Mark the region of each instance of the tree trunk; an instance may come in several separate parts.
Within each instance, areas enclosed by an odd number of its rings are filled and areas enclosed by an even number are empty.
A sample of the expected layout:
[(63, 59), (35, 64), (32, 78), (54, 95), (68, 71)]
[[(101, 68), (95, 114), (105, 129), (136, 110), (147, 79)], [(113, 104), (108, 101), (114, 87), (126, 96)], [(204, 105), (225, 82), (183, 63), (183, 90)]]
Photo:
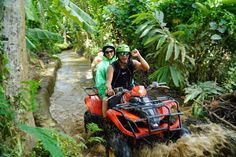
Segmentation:
[(28, 79), (28, 74), (29, 70), (28, 59), (26, 50), (25, 33), (25, 19), (24, 0), (4, 0), (4, 9), (3, 13), (4, 17), (2, 22), (3, 26), (2, 34), (4, 41), (3, 40), (4, 47), (3, 49), (5, 54), (6, 54), (9, 62), (7, 66), (8, 66), (10, 73), (6, 86), (6, 94), (10, 96), (18, 96), (20, 85), (21, 87), (21, 82)]
[[(25, 15), (24, 0), (1, 0), (0, 13), (2, 17), (0, 21), (2, 25), (2, 32), (0, 32), (3, 39), (3, 53), (8, 57), (8, 62), (7, 66), (9, 70), (9, 75), (7, 81), (5, 85), (6, 95), (14, 99), (19, 95), (19, 90), (22, 84), (22, 81), (29, 79), (29, 67), (28, 56), (26, 51), (25, 32)], [(17, 113), (17, 120), (22, 121), (30, 125), (34, 125), (34, 121), (33, 116), (31, 112), (20, 113), (19, 111), (15, 111), (19, 113)], [(26, 149), (24, 153), (29, 151), (35, 142), (30, 136), (26, 137), (27, 141), (22, 144), (26, 145)], [(16, 98), (14, 105), (19, 105)]]

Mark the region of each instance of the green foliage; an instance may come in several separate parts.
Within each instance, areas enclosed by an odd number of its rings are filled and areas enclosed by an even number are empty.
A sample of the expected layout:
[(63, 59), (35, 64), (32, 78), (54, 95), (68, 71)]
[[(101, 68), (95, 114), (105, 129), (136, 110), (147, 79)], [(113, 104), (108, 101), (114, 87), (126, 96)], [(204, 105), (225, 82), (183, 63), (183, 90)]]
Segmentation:
[(3, 89), (1, 85), (0, 88), (0, 115), (1, 127), (4, 127), (2, 126), (4, 121), (10, 121), (14, 119), (15, 117), (15, 112), (14, 114), (13, 109), (10, 104), (9, 101), (8, 102), (5, 96), (4, 90)]
[(102, 26), (109, 24), (111, 25), (112, 32), (112, 38), (116, 40), (119, 43), (124, 42), (129, 45), (131, 45), (135, 47), (140, 48), (140, 42), (139, 40), (134, 33), (137, 26), (131, 25), (132, 21), (129, 17), (131, 16), (147, 9), (151, 3), (151, 0), (143, 1), (132, 0), (128, 1), (124, 0), (120, 0), (118, 1), (112, 5), (108, 5), (104, 7), (103, 18), (103, 24)]
[(232, 13), (227, 10), (220, 8), (223, 6), (217, 2), (213, 3), (209, 1), (203, 3), (196, 3), (196, 11), (190, 21), (192, 26), (188, 27), (191, 33), (188, 39), (189, 43), (195, 47), (191, 52), (192, 55), (195, 59), (196, 65), (193, 71), (190, 72), (190, 76), (189, 80), (193, 81), (198, 81), (217, 80), (217, 82), (222, 83), (224, 78), (227, 74), (228, 68), (231, 63), (231, 57), (236, 48), (235, 44), (236, 38), (234, 38), (235, 34), (235, 17)]
[(53, 157), (64, 157), (63, 153), (58, 145), (57, 141), (56, 140), (52, 138), (51, 133), (50, 131), (43, 128), (37, 128), (36, 126), (36, 128), (25, 125), (24, 126), (23, 124), (19, 126), (19, 128), (26, 132), (31, 134), (36, 137), (36, 138), (41, 140), (45, 148), (46, 149), (50, 152)]
[(14, 105), (12, 105), (5, 95), (4, 89), (0, 85), (0, 144), (0, 151), (1, 155), (6, 156), (14, 156), (19, 157), (23, 155), (23, 148), (21, 144), (20, 133), (16, 126), (16, 114)]
[(2, 53), (0, 53), (0, 85), (2, 85), (4, 81), (6, 81), (7, 78), (9, 73), (8, 68), (5, 66), (8, 64), (8, 60), (6, 56)]
[(149, 77), (153, 79), (157, 78), (157, 81), (163, 81), (168, 82), (173, 81), (174, 86), (179, 87), (183, 87), (184, 79), (185, 67), (183, 63), (187, 60), (194, 65), (194, 59), (190, 57), (187, 53), (186, 46), (178, 41), (178, 38), (185, 33), (180, 31), (171, 33), (166, 26), (163, 20), (165, 15), (160, 11), (153, 11), (155, 12), (142, 13), (131, 16), (135, 18), (133, 22), (141, 25), (136, 29), (136, 33), (141, 34), (139, 38), (143, 38), (144, 47), (145, 46), (153, 50), (153, 52), (151, 52), (146, 56), (157, 60), (154, 64), (158, 65), (160, 68)]
[[(158, 9), (162, 11), (165, 15), (165, 20), (167, 23), (167, 27), (169, 27), (171, 31), (175, 30), (175, 26), (182, 23), (187, 23), (188, 21), (191, 17), (195, 10), (194, 11), (193, 5), (196, 0), (166, 0), (159, 3)], [(205, 0), (200, 0), (200, 2), (203, 1)]]
[[(39, 48), (44, 48), (48, 46), (50, 47), (50, 44), (48, 43), (60, 42), (64, 41), (63, 40), (63, 38), (60, 34), (47, 31), (48, 30), (44, 30), (37, 28), (32, 29), (28, 28), (30, 29), (26, 29), (26, 38), (27, 48), (31, 50), (35, 49), (39, 50), (41, 49)], [(42, 52), (43, 50), (43, 49), (41, 50)], [(52, 49), (52, 46), (51, 47)]]
[(207, 116), (207, 112), (204, 111), (203, 106), (197, 103), (194, 103), (192, 106), (191, 110), (191, 114), (196, 117), (201, 118), (205, 118), (203, 117)]
[(32, 0), (25, 0), (25, 10), (27, 19), (29, 20), (38, 22), (39, 21), (39, 17), (38, 10), (34, 3), (36, 1)]
[(181, 70), (176, 68), (177, 67), (169, 65), (162, 67), (161, 67), (149, 76), (150, 79), (154, 81), (161, 82), (167, 82), (165, 83), (170, 84), (172, 83), (177, 87), (183, 87), (184, 76)]
[[(41, 1), (36, 0), (25, 0), (25, 6), (27, 21), (27, 38), (26, 36), (27, 47), (31, 52), (33, 54), (42, 52), (46, 52), (50, 54), (58, 53), (60, 50), (56, 43), (57, 41), (61, 42), (63, 38), (58, 34), (63, 34), (65, 39), (68, 39), (63, 41), (70, 43), (71, 42), (76, 43), (77, 39), (76, 32), (81, 30), (82, 28), (89, 32), (93, 32), (94, 30), (95, 23), (93, 19), (79, 7), (74, 3), (72, 1), (66, 0)], [(65, 18), (68, 17), (69, 19)]]
[(197, 84), (193, 84), (190, 86), (184, 89), (185, 91), (186, 96), (184, 100), (184, 103), (188, 103), (190, 100), (192, 103), (192, 114), (196, 116), (201, 117), (205, 115), (204, 111), (203, 113), (203, 108), (202, 104), (204, 104), (204, 100), (206, 100), (213, 96), (221, 94), (222, 91), (223, 93), (223, 89), (215, 84), (217, 83), (212, 81), (208, 81), (206, 82), (198, 82)]
[(89, 135), (87, 139), (86, 140), (87, 144), (92, 144), (105, 143), (105, 141), (102, 137), (94, 136), (95, 134), (96, 136), (96, 133), (103, 131), (101, 128), (99, 128), (97, 124), (93, 123), (90, 123), (86, 125), (87, 129), (88, 129)]
[(61, 11), (67, 16), (79, 24), (82, 28), (91, 33), (95, 31), (94, 30), (93, 26), (97, 25), (96, 24), (94, 20), (86, 13), (71, 1), (69, 0), (54, 0), (55, 5), (58, 7), (60, 7)]
[(86, 125), (87, 128), (90, 132), (94, 133), (100, 131), (102, 131), (102, 129), (98, 127), (98, 125), (94, 123), (90, 123)]
[(184, 89), (186, 94), (187, 94), (185, 99), (184, 102), (184, 103), (188, 103), (187, 102), (194, 99), (199, 102), (203, 102), (203, 101), (211, 96), (215, 95), (219, 95), (223, 90), (221, 87), (217, 86), (215, 82), (211, 81), (206, 81), (208, 82), (200, 82), (196, 84), (194, 84)]
[(48, 40), (59, 41), (63, 41), (63, 37), (60, 34), (47, 31), (48, 30), (44, 30), (37, 28), (32, 29), (28, 28), (26, 31), (26, 35), (31, 38), (33, 38), (41, 40)]
[[(86, 146), (85, 145), (80, 143), (80, 145), (76, 143), (76, 141), (68, 135), (60, 133), (54, 130), (46, 129), (47, 128), (32, 127), (23, 124), (19, 125), (20, 129), (34, 136), (38, 139), (43, 146), (43, 148), (40, 147), (40, 145), (37, 146), (35, 150), (39, 151), (40, 150), (42, 152), (35, 152), (41, 154), (36, 154), (37, 156), (45, 154), (47, 154), (47, 150), (51, 155), (53, 157), (58, 157), (71, 156), (75, 156), (82, 157), (82, 155), (80, 153), (81, 149), (86, 148)], [(44, 149), (46, 149), (46, 152), (44, 152)]]
[(232, 61), (230, 63), (229, 67), (225, 76), (224, 75), (224, 79), (225, 81), (223, 83), (224, 88), (229, 91), (235, 90), (236, 88), (236, 55), (235, 53), (231, 59)]
[(39, 84), (37, 81), (25, 81), (24, 80), (23, 85), (20, 89), (19, 97), (20, 103), (21, 106), (27, 111), (35, 111), (37, 104), (36, 99), (36, 95), (38, 90)]

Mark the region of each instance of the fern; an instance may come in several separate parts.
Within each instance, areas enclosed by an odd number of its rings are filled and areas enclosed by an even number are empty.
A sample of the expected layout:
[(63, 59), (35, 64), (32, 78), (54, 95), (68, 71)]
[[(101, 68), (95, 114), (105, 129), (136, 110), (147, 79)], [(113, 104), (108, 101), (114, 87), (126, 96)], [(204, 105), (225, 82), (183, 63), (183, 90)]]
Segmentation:
[(100, 131), (102, 131), (102, 129), (98, 127), (98, 125), (94, 123), (90, 123), (86, 125), (87, 128), (90, 132), (94, 133)]
[(87, 128), (90, 133), (89, 138), (85, 141), (89, 143), (94, 143), (92, 144), (97, 143), (103, 143), (106, 141), (101, 137), (94, 136), (96, 137), (92, 136), (94, 135), (94, 133), (102, 131), (102, 129), (98, 127), (98, 125), (94, 123), (90, 123), (86, 125)]

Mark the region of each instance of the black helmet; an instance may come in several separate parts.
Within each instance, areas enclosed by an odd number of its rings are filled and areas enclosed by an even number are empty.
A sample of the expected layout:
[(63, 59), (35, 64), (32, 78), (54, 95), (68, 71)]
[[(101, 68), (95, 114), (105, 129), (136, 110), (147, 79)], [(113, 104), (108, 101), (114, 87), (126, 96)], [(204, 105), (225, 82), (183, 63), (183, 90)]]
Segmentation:
[(103, 46), (103, 50), (102, 48), (103, 53), (105, 53), (105, 50), (108, 48), (110, 48), (114, 50), (115, 53), (115, 49), (114, 44), (113, 44), (110, 42), (109, 42), (107, 43)]

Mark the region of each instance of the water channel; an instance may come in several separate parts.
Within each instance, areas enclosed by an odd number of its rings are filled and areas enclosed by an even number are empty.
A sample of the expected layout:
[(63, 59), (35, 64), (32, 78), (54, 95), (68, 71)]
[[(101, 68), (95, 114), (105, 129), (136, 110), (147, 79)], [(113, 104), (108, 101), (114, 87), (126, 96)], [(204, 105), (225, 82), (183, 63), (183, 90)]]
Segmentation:
[(86, 109), (86, 107), (83, 100), (85, 95), (83, 88), (88, 86), (92, 86), (93, 82), (90, 67), (90, 62), (83, 57), (79, 57), (78, 54), (73, 51), (65, 51), (58, 55), (61, 60), (62, 64), (61, 68), (58, 70), (56, 83), (54, 88), (54, 92), (51, 97), (50, 100), (51, 103), (50, 110), (52, 118), (58, 123), (65, 133), (72, 135), (77, 133), (77, 131), (82, 129), (83, 123), (83, 115)]

